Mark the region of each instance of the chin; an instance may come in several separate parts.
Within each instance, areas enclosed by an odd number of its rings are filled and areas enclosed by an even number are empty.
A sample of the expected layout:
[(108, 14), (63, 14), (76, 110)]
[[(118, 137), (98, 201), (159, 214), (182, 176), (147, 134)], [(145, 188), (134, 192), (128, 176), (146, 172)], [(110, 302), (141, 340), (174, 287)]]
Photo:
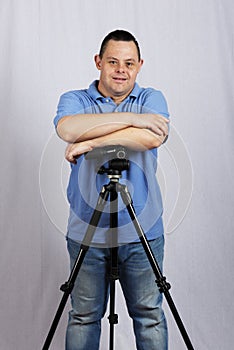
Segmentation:
[(113, 90), (113, 92), (117, 93), (118, 94), (126, 94), (132, 90), (132, 88), (124, 86), (125, 87), (121, 86), (117, 86), (117, 87), (115, 86)]

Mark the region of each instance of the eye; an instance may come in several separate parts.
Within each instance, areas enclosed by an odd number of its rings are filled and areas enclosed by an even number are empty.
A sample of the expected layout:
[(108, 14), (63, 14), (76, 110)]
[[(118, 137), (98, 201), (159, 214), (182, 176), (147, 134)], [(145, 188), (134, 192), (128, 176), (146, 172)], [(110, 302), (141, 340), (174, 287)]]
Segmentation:
[(110, 64), (115, 65), (117, 62), (113, 60), (109, 61)]
[(127, 62), (126, 64), (128, 68), (129, 68), (133, 67), (133, 63), (131, 62)]

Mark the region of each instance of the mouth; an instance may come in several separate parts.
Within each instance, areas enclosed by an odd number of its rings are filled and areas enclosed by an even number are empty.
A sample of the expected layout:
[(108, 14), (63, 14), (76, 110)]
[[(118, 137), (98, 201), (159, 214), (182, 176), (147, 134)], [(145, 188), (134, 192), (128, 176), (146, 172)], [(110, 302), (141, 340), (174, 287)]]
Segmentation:
[(113, 77), (113, 80), (116, 82), (121, 82), (119, 83), (124, 82), (127, 80), (127, 79), (123, 77)]

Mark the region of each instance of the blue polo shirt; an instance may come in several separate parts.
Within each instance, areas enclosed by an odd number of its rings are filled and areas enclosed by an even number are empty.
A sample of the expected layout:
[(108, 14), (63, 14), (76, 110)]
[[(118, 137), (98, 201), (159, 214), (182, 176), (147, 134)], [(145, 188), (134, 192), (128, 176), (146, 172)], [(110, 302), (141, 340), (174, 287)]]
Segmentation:
[[(130, 162), (130, 169), (122, 172), (121, 183), (126, 185), (132, 197), (135, 211), (139, 221), (149, 241), (163, 234), (163, 226), (162, 217), (163, 209), (160, 189), (156, 178), (157, 162), (157, 148), (142, 152), (129, 151), (128, 158)], [(141, 88), (136, 82), (132, 91), (127, 98), (118, 105), (109, 97), (103, 97), (97, 89), (98, 81), (94, 81), (87, 89), (70, 91), (62, 95), (59, 102), (56, 116), (54, 119), (55, 128), (60, 118), (69, 115), (94, 113), (130, 112), (142, 114), (145, 113), (154, 113), (169, 117), (166, 100), (161, 92), (152, 88)], [(70, 214), (68, 222), (68, 229), (67, 236), (72, 239), (77, 241), (82, 242), (102, 187), (110, 181), (105, 175), (97, 174), (97, 170), (105, 163), (107, 159), (98, 159), (86, 160), (82, 155), (78, 160), (76, 165), (71, 164), (71, 172), (67, 192), (68, 200), (70, 204)], [(121, 244), (137, 241), (138, 237), (124, 204), (119, 195), (118, 206), (118, 242)], [(109, 227), (109, 202), (107, 202), (104, 209), (92, 240), (92, 244), (103, 244), (109, 246), (111, 231)]]

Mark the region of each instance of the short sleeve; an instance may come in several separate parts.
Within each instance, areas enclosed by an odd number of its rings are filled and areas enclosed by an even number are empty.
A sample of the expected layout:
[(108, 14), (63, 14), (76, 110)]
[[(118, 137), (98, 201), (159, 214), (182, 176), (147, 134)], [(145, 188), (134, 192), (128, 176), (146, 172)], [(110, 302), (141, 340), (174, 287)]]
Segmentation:
[(56, 128), (58, 123), (58, 122), (61, 118), (65, 116), (72, 115), (80, 113), (84, 113), (84, 106), (82, 102), (82, 100), (79, 96), (78, 91), (70, 91), (65, 93), (60, 97), (57, 109), (57, 113), (54, 119), (54, 124)]
[(152, 88), (148, 88), (147, 90), (146, 88), (145, 95), (143, 101), (143, 105), (142, 107), (143, 113), (153, 113), (162, 115), (167, 118), (169, 118), (168, 106), (165, 98), (162, 92), (158, 90), (156, 90)]

